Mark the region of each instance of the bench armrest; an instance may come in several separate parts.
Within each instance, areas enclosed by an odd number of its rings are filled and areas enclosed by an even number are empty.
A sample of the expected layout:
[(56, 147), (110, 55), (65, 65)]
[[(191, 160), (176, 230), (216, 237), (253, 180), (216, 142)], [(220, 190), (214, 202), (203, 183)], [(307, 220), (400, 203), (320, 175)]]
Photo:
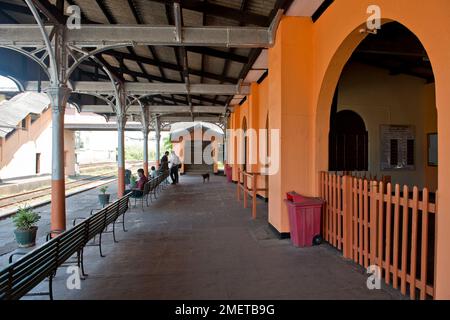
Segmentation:
[(14, 256), (18, 255), (22, 256), (27, 254), (27, 252), (13, 252), (9, 257), (8, 262), (9, 260), (9, 264), (11, 264)]
[(90, 215), (93, 215), (95, 211), (100, 211), (104, 209), (105, 208), (93, 208), (95, 209), (91, 209)]
[(57, 230), (53, 230), (49, 231), (46, 235), (46, 241), (49, 241), (51, 239), (52, 235), (58, 235), (65, 231), (66, 230), (62, 230), (58, 229)]
[(88, 219), (85, 217), (75, 217), (73, 220), (73, 226), (75, 226), (77, 222), (77, 221), (82, 220)]

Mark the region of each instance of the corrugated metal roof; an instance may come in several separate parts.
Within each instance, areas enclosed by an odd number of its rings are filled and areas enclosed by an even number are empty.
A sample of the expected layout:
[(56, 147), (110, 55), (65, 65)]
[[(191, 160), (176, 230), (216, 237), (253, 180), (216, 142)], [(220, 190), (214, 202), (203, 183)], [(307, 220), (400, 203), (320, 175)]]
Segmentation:
[[(284, 10), (294, 1), (260, 0), (190, 0), (180, 2), (184, 26), (251, 26), (255, 25), (267, 27), (275, 11), (283, 6)], [(107, 66), (118, 76), (128, 81), (157, 82), (184, 82), (182, 74), (184, 57), (177, 48), (161, 46), (151, 47), (140, 46), (132, 48), (117, 48), (106, 54), (101, 55)], [(171, 1), (152, 0), (65, 0), (64, 4), (66, 8), (71, 4), (79, 5), (83, 17), (93, 23), (107, 24), (111, 23), (124, 24), (131, 24), (142, 23), (152, 25), (174, 25), (174, 14)], [(254, 54), (254, 50), (243, 48), (228, 49), (224, 48), (200, 47), (186, 47), (190, 83), (232, 83), (237, 84), (241, 77), (245, 77), (246, 70), (250, 69), (251, 58)], [(210, 105), (212, 102), (224, 104), (233, 97), (227, 96), (210, 97), (204, 96), (197, 96), (191, 100), (196, 104)], [(87, 63), (80, 66), (82, 72), (73, 74), (87, 80), (97, 79), (99, 75), (104, 78), (108, 76), (94, 74), (96, 70)], [(31, 14), (25, 14), (5, 9), (5, 12), (16, 19), (18, 23), (35, 23)], [(186, 95), (165, 95), (168, 104), (187, 104), (188, 99)], [(26, 8), (22, 0), (1, 0), (9, 3)], [(57, 0), (49, 0), (48, 3), (55, 5)]]
[(274, 7), (276, 2), (276, 0), (249, 0), (248, 3), (247, 7), (248, 11), (254, 13), (262, 15), (267, 16), (270, 14)]
[(3, 101), (0, 104), (0, 113), (1, 117), (0, 128), (0, 137), (4, 137), (16, 127), (28, 114), (41, 114), (49, 105), (50, 101), (46, 94), (33, 92), (24, 92), (26, 93), (21, 93), (13, 97), (12, 99)]

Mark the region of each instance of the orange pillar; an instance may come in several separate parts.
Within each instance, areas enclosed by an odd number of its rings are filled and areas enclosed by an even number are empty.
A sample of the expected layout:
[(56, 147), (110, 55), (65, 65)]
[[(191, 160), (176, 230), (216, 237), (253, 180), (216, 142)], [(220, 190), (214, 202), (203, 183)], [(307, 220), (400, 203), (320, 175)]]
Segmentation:
[(148, 162), (144, 162), (143, 164), (144, 174), (147, 178), (149, 174)]
[(51, 186), (52, 190), (51, 191), (51, 231), (61, 230), (62, 231), (66, 229), (66, 224), (65, 201), (65, 179), (53, 180), (52, 178)]

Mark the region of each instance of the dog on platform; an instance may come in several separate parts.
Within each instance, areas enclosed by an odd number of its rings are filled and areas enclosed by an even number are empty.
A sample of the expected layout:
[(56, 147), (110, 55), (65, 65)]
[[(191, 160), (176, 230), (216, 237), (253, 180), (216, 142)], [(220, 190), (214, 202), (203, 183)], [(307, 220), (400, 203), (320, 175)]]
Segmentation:
[(208, 173), (204, 173), (206, 174), (202, 174), (203, 182), (204, 184), (207, 180), (209, 183), (210, 178), (210, 174)]

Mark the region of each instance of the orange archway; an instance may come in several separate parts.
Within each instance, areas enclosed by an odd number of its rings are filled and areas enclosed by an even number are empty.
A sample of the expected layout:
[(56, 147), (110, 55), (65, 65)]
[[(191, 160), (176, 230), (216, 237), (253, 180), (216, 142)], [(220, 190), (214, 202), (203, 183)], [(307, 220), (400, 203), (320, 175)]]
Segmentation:
[[(342, 0), (334, 3), (315, 25), (313, 47), (316, 57), (314, 64), (314, 81), (312, 101), (315, 116), (314, 131), (314, 155), (313, 159), (314, 173), (327, 169), (328, 151), (328, 139), (330, 107), (335, 89), (341, 73), (346, 63), (355, 49), (365, 37), (360, 31), (365, 25), (368, 16), (366, 12), (367, 7), (374, 3), (364, 0)], [(383, 23), (394, 21), (399, 22), (416, 35), (428, 53), (434, 71), (436, 92), (436, 105), (438, 112), (439, 150), (439, 163), (444, 164), (440, 167), (445, 169), (445, 164), (450, 163), (450, 148), (444, 142), (450, 135), (450, 128), (445, 124), (450, 117), (450, 92), (445, 88), (450, 81), (450, 40), (448, 36), (450, 32), (450, 12), (441, 9), (448, 5), (446, 1), (440, 0), (433, 1), (433, 5), (425, 6), (418, 0), (399, 0), (395, 1), (381, 0), (376, 2), (381, 8)], [(436, 299), (450, 298), (450, 275), (446, 272), (450, 267), (450, 256), (448, 252), (450, 245), (450, 217), (448, 213), (450, 208), (450, 174), (446, 170), (439, 170), (438, 174), (439, 204), (437, 226)], [(319, 187), (317, 179), (313, 179), (312, 183), (317, 193)]]

